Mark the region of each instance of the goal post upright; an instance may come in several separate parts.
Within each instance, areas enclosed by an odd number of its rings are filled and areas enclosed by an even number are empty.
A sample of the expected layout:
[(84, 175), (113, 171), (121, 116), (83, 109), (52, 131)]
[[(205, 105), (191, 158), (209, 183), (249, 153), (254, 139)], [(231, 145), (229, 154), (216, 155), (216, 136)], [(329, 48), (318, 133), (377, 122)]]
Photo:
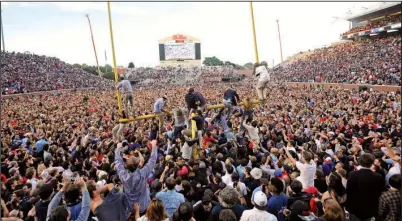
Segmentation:
[(251, 0), (250, 3), (251, 19), (253, 35), (254, 46), (254, 50), (256, 63), (259, 63), (259, 58), (258, 51), (257, 40), (255, 26), (254, 17), (253, 4)]
[[(118, 76), (116, 60), (114, 43), (113, 32), (112, 24), (111, 11), (110, 2), (108, 1), (107, 3), (108, 11), (109, 25), (111, 42), (112, 50), (112, 56), (114, 68), (113, 73), (114, 71), (115, 85), (119, 84), (118, 83)], [(116, 92), (118, 108), (119, 113), (122, 114), (122, 109), (121, 96), (118, 90), (116, 90)], [(126, 120), (124, 119), (119, 119), (122, 120)], [(126, 114), (128, 114), (127, 112)]]

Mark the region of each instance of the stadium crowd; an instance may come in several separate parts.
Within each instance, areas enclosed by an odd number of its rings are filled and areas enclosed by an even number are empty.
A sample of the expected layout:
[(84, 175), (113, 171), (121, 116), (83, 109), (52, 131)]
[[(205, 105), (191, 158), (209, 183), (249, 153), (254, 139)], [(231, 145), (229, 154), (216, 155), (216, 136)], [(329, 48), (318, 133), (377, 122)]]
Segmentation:
[(188, 68), (184, 67), (169, 67), (147, 68), (142, 67), (129, 70), (126, 75), (126, 78), (139, 81), (140, 85), (157, 84), (185, 84), (191, 84), (198, 83), (199, 81), (212, 83), (221, 81), (222, 77), (231, 76), (238, 76), (233, 66), (225, 65), (223, 66), (218, 66), (192, 67)]
[(1, 82), (2, 94), (13, 94), (33, 92), (67, 89), (82, 88), (93, 87), (97, 88), (104, 87), (111, 87), (113, 82), (88, 73), (81, 69), (61, 61), (58, 58), (42, 56), (28, 53), (1, 52), (1, 74), (2, 72)]
[(402, 18), (399, 13), (398, 15), (389, 16), (385, 16), (384, 19), (369, 21), (368, 20), (368, 24), (361, 26), (359, 26), (352, 28), (348, 31), (342, 34), (343, 35), (347, 35), (359, 32), (364, 31), (370, 30), (374, 28), (378, 28), (383, 27), (387, 25), (391, 25), (402, 21)]
[(273, 75), (278, 81), (297, 82), (316, 82), (339, 83), (362, 84), (393, 85), (400, 85), (401, 67), (401, 55), (400, 36), (373, 39), (368, 39), (363, 41), (353, 42), (349, 42), (328, 47), (316, 50), (305, 58), (296, 61), (288, 65), (277, 68)]
[[(266, 104), (252, 107), (247, 99), (256, 95), (249, 92), (252, 85), (242, 82), (233, 85), (231, 90), (226, 84), (199, 84), (194, 93), (190, 93), (182, 86), (167, 85), (134, 90), (134, 100), (139, 114), (148, 114), (162, 110), (175, 109), (174, 117), (166, 116), (161, 124), (158, 119), (119, 124), (114, 91), (73, 92), (50, 95), (20, 97), (5, 99), (2, 105), (2, 220), (96, 220), (164, 220), (345, 220), (346, 215), (351, 220), (367, 220), (373, 216), (381, 220), (401, 220), (401, 204), (399, 191), (401, 186), (400, 163), (401, 141), (401, 92), (394, 93), (301, 87), (289, 87), (282, 85), (271, 85)], [(221, 103), (224, 98), (233, 100), (233, 107), (239, 100), (247, 102), (244, 107), (235, 107), (230, 114), (226, 108), (216, 111), (198, 111), (195, 119), (198, 139), (191, 139), (191, 130), (187, 129), (189, 108), (205, 103), (212, 104)]]
[[(123, 123), (118, 121), (128, 115), (117, 110), (115, 90), (103, 88), (111, 83), (62, 62), (55, 58), (15, 53), (2, 53), (2, 86), (16, 88), (17, 92), (86, 87), (97, 87), (91, 91), (76, 91), (2, 98), (1, 121), (1, 220), (20, 221), (117, 221), (195, 221), (297, 221), (301, 220), (320, 221), (358, 221), (362, 220), (401, 221), (401, 92), (383, 92), (371, 90), (346, 90), (334, 87), (286, 86), (285, 81), (315, 81), (349, 83), (388, 84), (400, 84), (400, 46), (395, 46), (400, 36), (344, 44), (316, 51), (304, 59), (272, 71), (273, 82), (269, 82), (266, 102), (253, 106), (251, 99), (257, 97), (253, 78), (228, 84), (221, 82), (221, 77), (234, 74), (234, 69), (223, 67), (191, 68), (138, 68), (125, 77), (149, 82), (145, 87), (133, 85), (134, 116), (156, 114), (155, 118)], [(206, 111), (205, 105), (212, 105), (225, 103), (224, 108)], [(173, 84), (178, 71), (181, 79), (191, 73), (188, 81)]]

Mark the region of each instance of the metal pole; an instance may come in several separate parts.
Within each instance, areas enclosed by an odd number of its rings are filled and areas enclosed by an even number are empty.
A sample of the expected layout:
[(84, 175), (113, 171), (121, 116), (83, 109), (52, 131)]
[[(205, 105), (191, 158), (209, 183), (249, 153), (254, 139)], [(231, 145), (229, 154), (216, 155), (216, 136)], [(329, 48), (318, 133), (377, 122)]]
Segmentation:
[(89, 16), (87, 13), (86, 16), (88, 20), (90, 30), (92, 42), (95, 56), (96, 60), (97, 69), (98, 71), (98, 75), (101, 76), (99, 66), (97, 55), (95, 44), (93, 34), (92, 28)]
[(278, 34), (279, 38), (280, 48), (281, 62), (283, 62), (282, 46), (280, 31), (279, 20), (276, 20), (278, 29)]
[(107, 68), (107, 60), (106, 49), (105, 52), (105, 74), (107, 74), (108, 73)]
[(254, 20), (253, 5), (251, 1), (250, 4), (251, 17), (252, 23), (253, 36), (254, 44), (254, 50), (256, 63), (259, 63), (258, 49), (256, 36), (256, 32), (255, 27)]
[[(157, 116), (154, 114), (148, 114), (150, 115), (137, 116), (139, 117), (124, 119), (119, 119), (120, 124), (121, 123), (124, 123), (141, 120), (154, 118)], [(224, 104), (219, 104), (215, 105), (210, 105), (206, 107), (206, 110), (216, 109), (220, 109), (225, 108)], [(259, 100), (255, 100), (251, 102), (253, 105), (260, 104), (263, 102)], [(192, 134), (194, 134), (193, 128), (196, 128), (195, 121), (194, 123), (193, 119), (191, 124), (195, 126), (192, 126)], [(245, 103), (241, 102), (237, 105), (239, 106), (243, 106), (244, 104)], [(166, 114), (171, 115), (173, 114), (171, 111)], [(191, 115), (194, 116), (194, 114)]]
[[(110, 2), (107, 2), (108, 9), (109, 25), (111, 41), (112, 51), (113, 60), (114, 70), (113, 70), (115, 79), (115, 83), (117, 86), (118, 82), (118, 77), (116, 61), (115, 51), (113, 34), (112, 23), (111, 13)], [(122, 109), (121, 98), (120, 94), (118, 90), (116, 90), (117, 101), (118, 105), (119, 113), (122, 114)], [(126, 114), (128, 114), (127, 112)]]
[(3, 45), (3, 52), (5, 52), (5, 40), (4, 33), (4, 29), (2, 21), (3, 21), (2, 16), (2, 9), (0, 15), (1, 28), (1, 32)]

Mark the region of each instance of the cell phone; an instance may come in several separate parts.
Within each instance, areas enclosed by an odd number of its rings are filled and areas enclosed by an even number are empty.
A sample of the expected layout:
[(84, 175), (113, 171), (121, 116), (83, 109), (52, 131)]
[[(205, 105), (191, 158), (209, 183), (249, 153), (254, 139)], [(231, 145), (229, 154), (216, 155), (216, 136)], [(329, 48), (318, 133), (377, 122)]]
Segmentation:
[(73, 174), (70, 178), (70, 182), (73, 183), (78, 179), (79, 175), (76, 171), (74, 174), (73, 172)]

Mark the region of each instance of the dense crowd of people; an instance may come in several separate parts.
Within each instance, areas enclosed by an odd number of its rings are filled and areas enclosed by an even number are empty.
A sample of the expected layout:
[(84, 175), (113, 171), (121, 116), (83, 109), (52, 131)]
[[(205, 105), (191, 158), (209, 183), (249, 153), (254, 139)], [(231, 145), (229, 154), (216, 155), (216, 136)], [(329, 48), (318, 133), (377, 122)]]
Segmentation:
[(357, 26), (352, 28), (346, 32), (341, 35), (347, 35), (363, 31), (371, 30), (371, 29), (383, 27), (387, 25), (391, 25), (402, 21), (402, 18), (400, 14), (396, 14), (398, 15), (386, 16), (382, 19), (372, 20), (373, 21), (368, 21), (367, 24), (361, 26)]
[[(139, 89), (134, 87), (134, 104), (138, 115), (155, 113), (162, 117), (126, 123), (118, 123), (119, 116), (114, 91), (77, 92), (9, 98), (2, 102), (2, 165), (2, 220), (143, 220), (310, 220), (368, 220), (373, 217), (379, 220), (401, 220), (400, 190), (401, 186), (400, 163), (401, 141), (401, 92), (387, 92), (345, 90), (334, 88), (290, 87), (283, 85), (270, 85), (266, 104), (253, 106), (248, 101), (255, 96), (252, 83), (241, 82), (234, 84), (198, 84), (192, 91), (179, 85), (169, 85)], [(222, 103), (223, 99), (232, 101), (233, 106), (216, 110), (196, 111), (196, 117), (189, 116), (189, 112), (203, 105)], [(175, 115), (167, 116), (162, 113), (172, 108)], [(196, 129), (197, 139), (192, 139), (191, 130)], [(190, 117), (196, 121), (195, 129), (189, 121)], [(245, 107), (237, 106), (239, 101), (245, 101)]]
[(295, 82), (316, 82), (339, 83), (362, 84), (393, 85), (401, 85), (401, 48), (400, 44), (401, 38), (400, 35), (382, 38), (368, 39), (361, 41), (344, 43), (316, 50), (311, 54), (288, 65), (277, 68), (272, 76), (280, 81)]
[(13, 94), (34, 92), (67, 89), (82, 88), (93, 87), (97, 88), (104, 87), (109, 87), (113, 85), (113, 82), (86, 72), (82, 68), (77, 68), (58, 59), (58, 58), (42, 56), (28, 53), (1, 52), (1, 74), (2, 72), (1, 82), (2, 94)]
[(233, 66), (227, 65), (222, 66), (215, 66), (193, 67), (169, 67), (147, 68), (142, 67), (128, 70), (126, 74), (126, 78), (139, 81), (139, 85), (172, 84), (192, 84), (200, 82), (200, 81), (213, 83), (216, 82), (221, 82), (223, 77), (232, 76), (239, 76)]

